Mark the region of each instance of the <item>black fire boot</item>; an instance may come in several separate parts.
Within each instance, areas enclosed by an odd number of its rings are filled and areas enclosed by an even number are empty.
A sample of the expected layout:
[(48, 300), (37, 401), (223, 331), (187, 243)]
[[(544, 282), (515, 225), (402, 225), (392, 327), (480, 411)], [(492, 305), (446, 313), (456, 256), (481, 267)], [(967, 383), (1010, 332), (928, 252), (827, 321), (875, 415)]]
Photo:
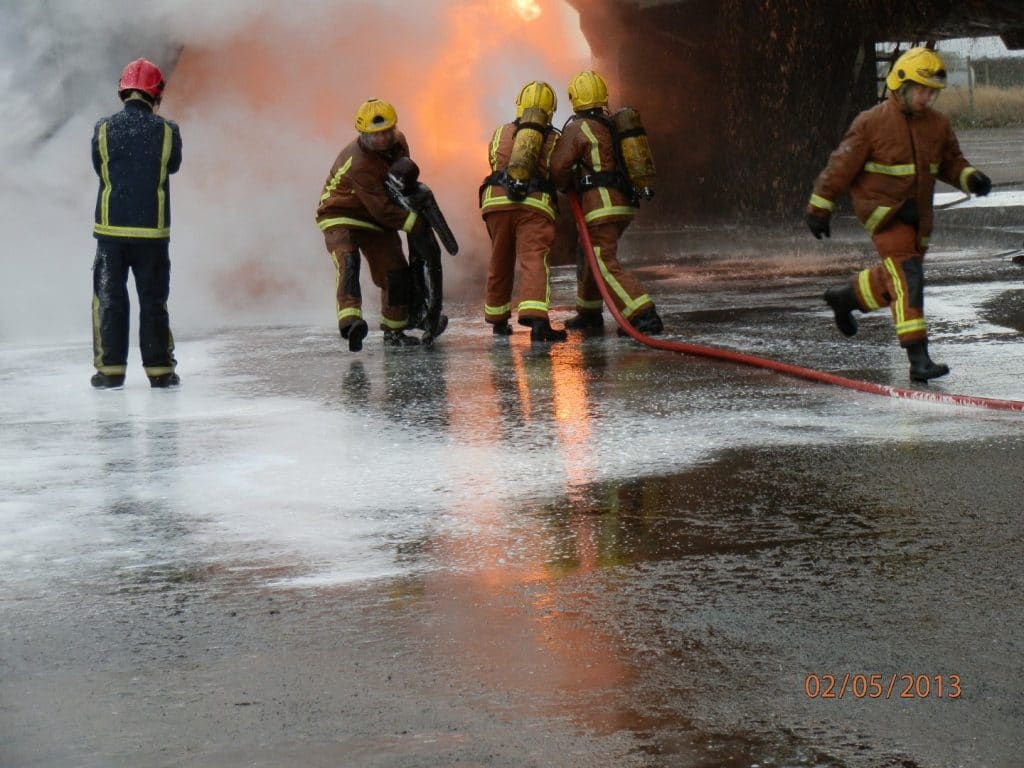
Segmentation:
[(664, 332), (664, 326), (662, 320), (656, 310), (652, 305), (650, 308), (636, 315), (631, 321), (632, 324), (635, 329), (649, 336), (658, 335)]
[(175, 387), (180, 384), (180, 378), (177, 373), (171, 373), (148, 377), (151, 388), (166, 388)]
[(496, 336), (508, 336), (513, 334), (513, 330), (507, 320), (503, 320), (492, 325), (492, 333)]
[(603, 331), (604, 327), (604, 322), (602, 312), (584, 312), (578, 311), (576, 315), (564, 322), (565, 329), (572, 330), (584, 330)]
[[(627, 319), (634, 329), (640, 333), (649, 336), (657, 335), (663, 333), (664, 329), (663, 323), (654, 306), (632, 317)], [(618, 328), (618, 335), (625, 337), (630, 336), (624, 329)]]
[(559, 342), (567, 340), (567, 331), (552, 328), (548, 318), (538, 318), (530, 317), (528, 318), (519, 318), (519, 324), (527, 326), (531, 328), (530, 335), (531, 341), (542, 342)]
[(418, 338), (407, 336), (402, 329), (385, 329), (383, 341), (385, 346), (396, 347), (402, 347), (419, 345), (420, 341)]
[(856, 321), (852, 314), (853, 310), (859, 307), (852, 285), (847, 284), (840, 286), (835, 286), (827, 289), (824, 295), (824, 300), (834, 311), (836, 325), (845, 336), (850, 337), (856, 334), (858, 329)]
[(116, 375), (104, 374), (98, 372), (91, 377), (91, 386), (98, 389), (115, 389), (123, 387), (125, 380), (125, 375)]
[(933, 362), (928, 354), (927, 339), (909, 344), (905, 348), (911, 365), (910, 370), (910, 380), (917, 382), (926, 382), (931, 379), (943, 376), (949, 373), (950, 369), (947, 365)]
[(340, 335), (344, 338), (348, 340), (349, 350), (353, 352), (361, 351), (363, 342), (368, 333), (368, 326), (364, 319), (359, 318), (343, 327), (339, 327)]

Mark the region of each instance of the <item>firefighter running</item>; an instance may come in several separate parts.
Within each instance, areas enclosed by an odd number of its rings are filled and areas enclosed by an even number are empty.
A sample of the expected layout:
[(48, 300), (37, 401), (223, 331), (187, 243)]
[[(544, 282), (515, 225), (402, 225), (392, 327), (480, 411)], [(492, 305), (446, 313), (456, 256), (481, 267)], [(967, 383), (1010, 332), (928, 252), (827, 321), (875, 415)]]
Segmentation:
[(91, 380), (92, 387), (107, 390), (124, 386), (129, 344), (130, 304), (127, 283), (129, 271), (133, 273), (140, 306), (139, 330), (142, 364), (152, 388), (172, 387), (179, 384), (167, 306), (170, 278), (169, 242), (170, 232), (169, 175), (178, 171), (183, 151), (178, 125), (157, 115), (166, 82), (158, 66), (145, 59), (138, 59), (125, 66), (118, 84), (118, 94), (124, 105), (121, 111), (96, 123), (92, 140), (92, 162), (100, 181), (93, 230), (97, 243), (93, 272), (92, 316), (95, 372)]
[(549, 160), (558, 140), (558, 131), (549, 125), (557, 107), (556, 95), (548, 82), (532, 81), (522, 87), (516, 100), (516, 120), (496, 128), (489, 146), (490, 175), (485, 178), (480, 189), (480, 207), (491, 241), (491, 254), (486, 285), (484, 317), (497, 337), (514, 333), (509, 323), (515, 268), (518, 260), (521, 277), (517, 322), (530, 328), (531, 341), (558, 342), (567, 339), (566, 331), (550, 326), (550, 272), (548, 258), (555, 235), (555, 190), (549, 179)]
[(331, 168), (320, 197), (316, 218), (335, 266), (337, 319), (340, 335), (348, 341), (350, 351), (360, 351), (369, 328), (363, 317), (360, 283), (360, 251), (365, 256), (373, 282), (381, 291), (381, 326), (385, 346), (406, 346), (418, 344), (420, 339), (406, 335), (413, 290), (412, 274), (403, 252), (399, 231), (409, 233), (425, 225), (418, 214), (395, 203), (387, 192), (386, 183), (392, 162), (410, 155), (406, 137), (397, 128), (397, 114), (393, 105), (378, 99), (369, 99), (358, 108), (354, 121), (359, 135), (340, 152)]
[(975, 195), (987, 195), (992, 187), (989, 178), (966, 162), (948, 119), (931, 107), (946, 83), (945, 67), (939, 55), (927, 48), (913, 48), (904, 53), (895, 63), (885, 82), (890, 91), (886, 101), (858, 115), (817, 179), (806, 212), (806, 222), (815, 238), (830, 237), (830, 219), (839, 197), (849, 190), (857, 218), (870, 234), (882, 264), (861, 271), (849, 283), (829, 288), (823, 298), (834, 311), (836, 324), (845, 336), (854, 336), (858, 327), (852, 311), (870, 312), (886, 306), (890, 307), (900, 345), (905, 348), (910, 362), (910, 379), (921, 383), (949, 373), (948, 366), (933, 362), (929, 356), (927, 327), (924, 312), (924, 277), (923, 262), (933, 224), (933, 194), (936, 178)]
[[(640, 180), (643, 171), (638, 171), (635, 178), (642, 183), (642, 192), (631, 182), (623, 155), (620, 135), (608, 110), (608, 91), (606, 83), (598, 73), (589, 71), (578, 73), (570, 82), (567, 90), (575, 113), (567, 123), (551, 158), (551, 177), (558, 189), (573, 190), (579, 194), (585, 221), (603, 277), (621, 313), (637, 331), (649, 335), (662, 333), (663, 325), (652, 300), (635, 277), (622, 267), (617, 258), (618, 241), (633, 219), (641, 196), (649, 197), (652, 193), (653, 164), (646, 158), (649, 175)], [(576, 306), (577, 314), (565, 322), (565, 328), (584, 331), (603, 329), (602, 297), (588, 263), (584, 260), (578, 271)], [(631, 150), (642, 150), (647, 145), (645, 141), (633, 143)], [(641, 135), (634, 127), (628, 137), (637, 138)]]

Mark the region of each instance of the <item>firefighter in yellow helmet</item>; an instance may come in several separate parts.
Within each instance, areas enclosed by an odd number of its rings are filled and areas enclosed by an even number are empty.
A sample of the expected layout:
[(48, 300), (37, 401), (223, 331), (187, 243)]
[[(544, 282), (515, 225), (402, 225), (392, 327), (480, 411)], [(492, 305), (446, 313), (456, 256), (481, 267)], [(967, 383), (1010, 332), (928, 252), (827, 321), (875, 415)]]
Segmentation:
[(542, 81), (531, 81), (522, 87), (516, 99), (516, 119), (496, 128), (490, 141), (488, 157), (490, 172), (480, 186), (480, 210), (491, 241), (491, 254), (485, 291), (484, 318), (496, 336), (507, 336), (514, 332), (508, 321), (512, 313), (513, 284), (517, 261), (520, 269), (519, 301), (516, 308), (519, 324), (529, 327), (532, 342), (557, 342), (566, 340), (566, 331), (552, 328), (549, 318), (550, 300), (550, 278), (548, 258), (555, 237), (556, 193), (549, 179), (549, 159), (560, 135), (550, 124), (558, 103), (552, 86)]
[[(557, 188), (575, 190), (579, 195), (584, 218), (603, 277), (620, 311), (638, 331), (649, 335), (662, 333), (663, 325), (652, 300), (635, 277), (621, 266), (617, 258), (618, 241), (637, 211), (634, 196), (619, 149), (616, 130), (608, 109), (608, 88), (603, 78), (596, 72), (584, 71), (573, 77), (567, 88), (574, 114), (563, 129), (562, 137), (551, 159), (551, 176)], [(603, 328), (602, 297), (588, 262), (584, 260), (579, 269), (576, 302), (577, 315), (565, 322), (566, 328), (580, 330), (599, 330)]]
[(840, 197), (849, 190), (856, 217), (869, 233), (882, 263), (860, 272), (847, 283), (829, 288), (823, 298), (833, 310), (838, 328), (845, 336), (853, 336), (858, 329), (852, 310), (866, 312), (889, 306), (899, 341), (910, 361), (910, 379), (922, 382), (948, 374), (949, 367), (932, 361), (928, 351), (928, 336), (924, 310), (924, 277), (923, 262), (933, 225), (933, 192), (938, 179), (971, 194), (987, 195), (992, 187), (990, 179), (966, 161), (948, 119), (931, 107), (947, 81), (943, 61), (934, 50), (913, 47), (897, 59), (887, 77), (888, 98), (857, 116), (818, 177), (806, 210), (805, 219), (814, 237), (830, 236), (830, 218)]
[(358, 135), (339, 153), (330, 170), (320, 196), (316, 219), (335, 267), (337, 319), (340, 335), (348, 341), (350, 351), (359, 351), (369, 328), (363, 317), (360, 284), (360, 252), (365, 256), (373, 282), (381, 291), (381, 325), (385, 346), (406, 346), (420, 343), (417, 338), (405, 335), (413, 289), (413, 280), (398, 232), (408, 232), (423, 225), (418, 216), (395, 203), (388, 194), (385, 185), (391, 165), (397, 159), (410, 156), (406, 136), (397, 127), (397, 113), (393, 105), (379, 99), (369, 99), (358, 108), (354, 121)]

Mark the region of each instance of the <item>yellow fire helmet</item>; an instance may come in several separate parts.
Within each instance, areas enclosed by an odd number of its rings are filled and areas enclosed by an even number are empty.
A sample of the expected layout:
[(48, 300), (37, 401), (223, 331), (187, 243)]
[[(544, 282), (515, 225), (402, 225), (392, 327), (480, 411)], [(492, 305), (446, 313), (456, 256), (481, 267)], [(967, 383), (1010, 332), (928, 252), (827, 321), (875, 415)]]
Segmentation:
[(945, 89), (947, 75), (943, 61), (935, 51), (922, 47), (916, 47), (908, 50), (899, 57), (888, 74), (886, 80), (887, 87), (892, 91), (896, 91), (907, 82), (914, 82), (935, 89)]
[(355, 127), (361, 133), (372, 133), (384, 131), (394, 127), (397, 123), (397, 113), (394, 107), (389, 103), (376, 98), (372, 98), (363, 103), (356, 112), (355, 121)]
[(608, 105), (608, 88), (603, 78), (594, 71), (585, 71), (579, 73), (572, 78), (568, 87), (568, 93), (574, 111), (580, 111)]
[(531, 81), (522, 87), (516, 99), (516, 118), (522, 118), (525, 110), (532, 108), (540, 108), (545, 112), (550, 120), (557, 108), (557, 98), (555, 92), (548, 83), (541, 81)]

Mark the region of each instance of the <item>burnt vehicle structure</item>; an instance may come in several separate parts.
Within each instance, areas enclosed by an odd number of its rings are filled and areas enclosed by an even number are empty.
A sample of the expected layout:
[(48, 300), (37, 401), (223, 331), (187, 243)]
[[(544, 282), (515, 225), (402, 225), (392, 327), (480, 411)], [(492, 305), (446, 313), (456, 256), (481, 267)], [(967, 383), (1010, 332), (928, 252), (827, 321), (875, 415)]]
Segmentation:
[(669, 225), (693, 214), (797, 214), (805, 203), (813, 179), (855, 114), (876, 102), (888, 61), (912, 45), (931, 45), (941, 52), (943, 39), (999, 36), (1010, 49), (1024, 48), (1024, 4), (1012, 0), (588, 0), (566, 0), (579, 12), (581, 29), (591, 48), (595, 65), (609, 81), (619, 101), (640, 109), (654, 148), (660, 180), (658, 197), (647, 207), (646, 221)]

